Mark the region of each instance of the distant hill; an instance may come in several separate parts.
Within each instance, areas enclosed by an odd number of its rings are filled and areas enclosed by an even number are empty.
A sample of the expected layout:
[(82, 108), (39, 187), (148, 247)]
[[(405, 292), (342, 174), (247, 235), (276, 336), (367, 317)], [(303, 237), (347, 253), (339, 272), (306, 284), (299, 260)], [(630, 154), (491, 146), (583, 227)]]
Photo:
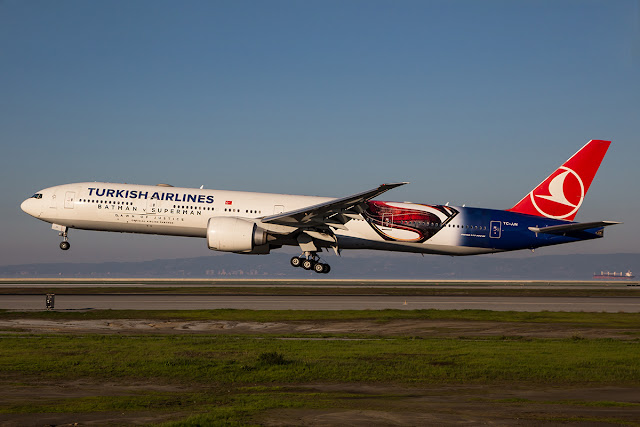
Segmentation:
[(291, 254), (275, 253), (267, 256), (226, 254), (193, 258), (171, 259), (137, 262), (71, 263), (30, 264), (0, 267), (0, 277), (83, 277), (106, 278), (110, 277), (167, 278), (326, 278), (343, 279), (463, 279), (582, 280), (592, 279), (592, 273), (604, 270), (624, 272), (630, 269), (636, 273), (640, 273), (640, 254), (595, 254), (555, 255), (520, 258), (510, 258), (494, 255), (463, 257), (404, 255), (387, 256), (380, 254), (355, 257), (326, 257), (333, 271), (327, 276), (288, 266)]

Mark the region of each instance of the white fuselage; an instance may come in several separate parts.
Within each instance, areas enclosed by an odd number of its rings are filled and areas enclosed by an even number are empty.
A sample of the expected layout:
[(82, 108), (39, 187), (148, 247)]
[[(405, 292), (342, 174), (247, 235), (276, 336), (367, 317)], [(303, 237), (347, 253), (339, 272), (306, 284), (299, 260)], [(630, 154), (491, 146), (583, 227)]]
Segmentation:
[[(237, 217), (258, 221), (264, 217), (284, 212), (292, 211), (332, 200), (333, 198), (306, 196), (187, 188), (93, 182), (87, 182), (55, 186), (39, 191), (40, 197), (25, 200), (21, 206), (24, 211), (39, 219), (62, 227), (91, 230), (196, 237), (207, 238), (207, 222), (213, 217)], [(451, 220), (447, 228), (442, 229), (426, 242), (417, 243), (401, 239), (391, 241), (383, 239), (362, 217), (353, 219), (346, 223), (346, 229), (335, 229), (339, 249), (375, 249), (410, 252), (464, 255), (501, 251), (495, 248), (460, 246), (459, 241), (464, 230), (459, 228), (462, 220), (460, 216)], [(416, 207), (421, 210), (424, 205), (398, 203), (394, 205)]]

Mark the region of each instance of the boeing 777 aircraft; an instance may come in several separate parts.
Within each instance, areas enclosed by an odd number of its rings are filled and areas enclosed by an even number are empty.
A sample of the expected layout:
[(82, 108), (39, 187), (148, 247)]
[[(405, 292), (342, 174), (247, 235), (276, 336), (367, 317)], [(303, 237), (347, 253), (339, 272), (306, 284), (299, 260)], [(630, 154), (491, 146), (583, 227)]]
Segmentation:
[(206, 238), (209, 249), (244, 254), (265, 254), (284, 245), (300, 247), (302, 255), (291, 258), (291, 266), (328, 274), (330, 266), (321, 261), (318, 253), (331, 248), (338, 254), (344, 249), (367, 249), (450, 255), (473, 255), (535, 248), (603, 237), (603, 227), (619, 223), (611, 221), (577, 223), (573, 221), (609, 146), (610, 141), (592, 140), (510, 209), (504, 210), (371, 200), (383, 193), (406, 183), (383, 184), (376, 188), (346, 197), (336, 198), (183, 188), (162, 184), (154, 186), (90, 182), (62, 185), (43, 189), (22, 203), (21, 208), (31, 216), (51, 224), (63, 236), (60, 249), (69, 250), (68, 229), (77, 229), (182, 236)]

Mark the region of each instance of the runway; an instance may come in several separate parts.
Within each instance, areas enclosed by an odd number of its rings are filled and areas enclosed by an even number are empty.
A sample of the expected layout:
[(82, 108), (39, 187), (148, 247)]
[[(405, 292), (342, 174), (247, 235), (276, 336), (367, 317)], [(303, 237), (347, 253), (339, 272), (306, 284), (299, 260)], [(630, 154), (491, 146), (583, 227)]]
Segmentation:
[[(458, 310), (468, 309), (533, 312), (547, 311), (588, 312), (622, 312), (635, 313), (640, 312), (640, 297), (529, 297), (525, 296), (511, 297), (461, 296), (365, 296), (356, 295), (330, 296), (287, 295), (283, 296), (265, 295), (197, 295), (123, 294), (95, 295), (55, 295), (55, 310), (78, 310), (101, 309), (124, 310), (176, 310), (221, 309), (282, 310), (369, 310), (400, 309), (404, 310), (427, 309)], [(41, 295), (0, 295), (0, 309), (17, 310), (45, 310), (45, 294)]]
[(524, 280), (359, 280), (331, 279), (316, 280), (310, 279), (297, 280), (285, 279), (134, 279), (8, 279), (0, 278), (0, 289), (41, 288), (47, 288), (56, 287), (73, 289), (92, 288), (98, 287), (119, 288), (141, 288), (141, 293), (146, 288), (178, 288), (183, 287), (196, 288), (200, 287), (271, 288), (305, 287), (322, 288), (379, 288), (422, 289), (426, 288), (445, 289), (520, 289), (528, 288), (533, 289), (636, 289), (640, 290), (640, 281), (556, 281)]

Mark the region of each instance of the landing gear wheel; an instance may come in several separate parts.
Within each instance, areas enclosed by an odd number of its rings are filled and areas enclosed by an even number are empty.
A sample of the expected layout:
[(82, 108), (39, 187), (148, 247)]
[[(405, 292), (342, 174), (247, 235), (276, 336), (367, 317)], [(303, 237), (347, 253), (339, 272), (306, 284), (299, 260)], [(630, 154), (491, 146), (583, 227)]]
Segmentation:
[(60, 243), (60, 249), (67, 251), (70, 247), (70, 243), (68, 241), (64, 241)]
[(319, 274), (326, 274), (331, 271), (331, 266), (328, 265), (330, 264), (324, 264), (320, 262), (313, 266), (313, 271), (314, 271)]
[(298, 257), (294, 257), (292, 258), (291, 258), (290, 262), (293, 267), (300, 267), (303, 261), (304, 260)]
[(313, 269), (315, 264), (316, 264), (313, 260), (305, 259), (302, 263), (302, 268), (306, 270), (310, 270)]

